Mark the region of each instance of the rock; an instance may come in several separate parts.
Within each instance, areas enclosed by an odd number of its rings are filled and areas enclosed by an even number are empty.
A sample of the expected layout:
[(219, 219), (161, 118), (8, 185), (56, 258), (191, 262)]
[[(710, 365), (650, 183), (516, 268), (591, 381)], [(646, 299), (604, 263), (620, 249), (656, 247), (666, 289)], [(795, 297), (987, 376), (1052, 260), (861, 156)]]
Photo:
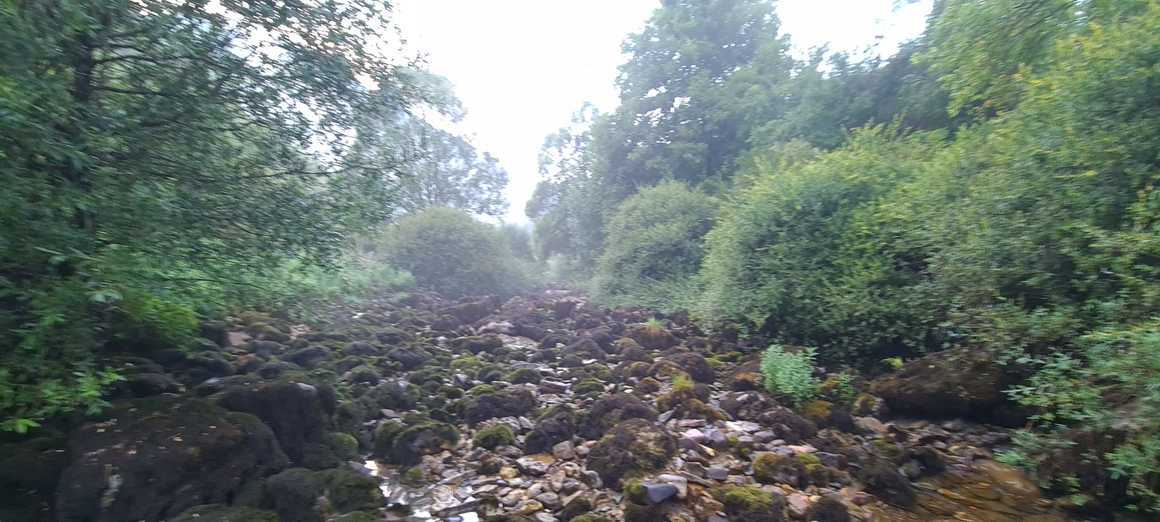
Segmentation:
[(757, 421), (775, 433), (777, 437), (793, 444), (812, 437), (817, 434), (817, 426), (808, 420), (781, 406), (775, 406), (758, 415)]
[(624, 475), (630, 473), (654, 471), (663, 469), (676, 452), (676, 439), (661, 426), (643, 419), (630, 419), (617, 425), (592, 448), (586, 460), (586, 468), (598, 473), (603, 483), (616, 487)]
[(699, 354), (693, 353), (679, 353), (665, 358), (665, 360), (674, 364), (679, 368), (690, 376), (694, 381), (702, 383), (713, 383), (715, 379), (714, 371), (705, 358)]
[(488, 335), (463, 337), (455, 339), (451, 343), (452, 349), (459, 351), (467, 351), (473, 354), (477, 354), (485, 352), (490, 352), (503, 347), (505, 342), (499, 336), (492, 334), (486, 334)]
[(752, 464), (754, 480), (764, 484), (787, 484), (794, 487), (803, 488), (809, 484), (805, 467), (797, 458), (770, 452), (758, 453)]
[(610, 428), (628, 419), (645, 419), (652, 420), (658, 417), (657, 411), (632, 395), (620, 393), (598, 399), (589, 410), (582, 423), (579, 431), (582, 436), (589, 439), (598, 439)]
[(536, 401), (531, 392), (522, 388), (512, 387), (489, 393), (484, 393), (464, 399), (464, 419), (468, 422), (474, 424), (491, 418), (508, 417), (516, 417), (524, 415), (531, 411), (536, 405)]
[(660, 484), (644, 484), (644, 494), (650, 504), (659, 504), (678, 495), (678, 490), (674, 485), (662, 483)]
[(902, 507), (910, 507), (914, 505), (916, 499), (916, 495), (910, 481), (885, 460), (875, 460), (864, 468), (858, 476), (865, 484), (867, 491), (892, 504)]
[(714, 496), (723, 504), (730, 521), (737, 522), (783, 522), (785, 518), (785, 511), (786, 501), (782, 496), (771, 493), (752, 486), (727, 486), (715, 491)]
[(997, 364), (989, 352), (973, 347), (962, 347), (936, 352), (908, 362), (898, 371), (875, 380), (870, 385), (871, 392), (885, 400), (893, 413), (924, 417), (945, 418), (985, 416), (983, 420), (1009, 421), (1018, 419), (988, 419), (994, 410), (1011, 411), (1003, 391), (1011, 382), (1006, 369)]
[(564, 441), (554, 445), (552, 448), (552, 453), (554, 457), (560, 460), (573, 460), (576, 456), (575, 451), (571, 441)]
[(677, 345), (679, 341), (668, 331), (660, 325), (642, 324), (631, 327), (627, 332), (627, 336), (635, 341), (641, 346), (647, 349), (656, 350), (664, 350)]
[(321, 346), (310, 346), (292, 352), (283, 357), (286, 361), (291, 362), (305, 368), (313, 368), (323, 361), (329, 359), (331, 355), (330, 351)]
[(417, 348), (400, 348), (391, 349), (387, 354), (388, 358), (399, 363), (404, 370), (413, 370), (425, 364), (432, 357), (427, 352)]
[(348, 469), (313, 471), (301, 468), (292, 468), (269, 478), (266, 482), (266, 491), (282, 522), (321, 522), (328, 513), (341, 514), (365, 510), (374, 510), (381, 506), (384, 502), (377, 480)]
[(809, 498), (804, 494), (797, 492), (793, 492), (786, 497), (787, 509), (792, 518), (801, 519), (805, 517), (806, 513), (810, 506)]
[(384, 345), (395, 346), (403, 344), (413, 339), (413, 336), (403, 330), (398, 328), (389, 327), (374, 333), (376, 340)]
[(728, 479), (729, 475), (729, 469), (717, 466), (707, 468), (705, 476), (710, 479), (720, 481), (724, 481)]
[(542, 504), (546, 508), (550, 510), (556, 510), (561, 508), (561, 500), (558, 494), (551, 492), (545, 492), (536, 495), (534, 498)]
[(827, 495), (812, 504), (805, 513), (804, 519), (811, 522), (850, 522), (851, 518), (846, 505), (835, 495)]
[(346, 356), (367, 357), (378, 356), (382, 353), (378, 348), (366, 342), (357, 341), (349, 343), (342, 351), (342, 354)]
[(40, 520), (44, 514), (51, 512), (52, 496), (57, 486), (62, 472), (69, 463), (69, 456), (64, 447), (66, 441), (56, 437), (42, 437), (21, 442), (0, 445), (0, 520)]
[(427, 419), (410, 419), (406, 424), (396, 421), (386, 421), (379, 425), (374, 434), (374, 451), (376, 455), (391, 463), (403, 465), (417, 465), (423, 456), (454, 448), (458, 444), (459, 434), (455, 427), (449, 424)]
[(168, 393), (178, 393), (182, 391), (182, 386), (174, 379), (167, 374), (159, 373), (140, 373), (126, 376), (124, 381), (118, 383), (116, 387), (124, 397), (148, 397)]
[(480, 447), (493, 450), (500, 446), (510, 446), (515, 444), (515, 436), (510, 427), (503, 424), (498, 424), (481, 429), (473, 438), (473, 443), (476, 447)]
[(336, 408), (336, 400), (332, 389), (299, 382), (268, 382), (247, 376), (238, 376), (225, 379), (222, 384), (222, 390), (209, 397), (213, 402), (229, 410), (243, 412), (257, 416), (273, 430), (280, 446), (293, 463), (301, 463), (307, 444), (323, 444), (323, 436), (329, 421), (329, 415)]
[(561, 354), (566, 356), (571, 355), (583, 360), (593, 359), (603, 361), (606, 357), (606, 353), (596, 342), (589, 338), (583, 338), (569, 345), (568, 345), (561, 350)]
[(677, 497), (682, 500), (686, 498), (688, 494), (688, 484), (689, 480), (683, 476), (670, 474), (661, 474), (654, 479), (663, 483), (673, 485), (677, 490)]
[(473, 323), (482, 319), (491, 313), (495, 308), (494, 303), (489, 300), (474, 301), (467, 302), (443, 308), (439, 313), (450, 315), (454, 317), (463, 324), (468, 324)]
[(70, 453), (75, 458), (62, 474), (56, 494), (56, 516), (62, 520), (118, 521), (127, 520), (157, 520), (176, 516), (196, 505), (229, 502), (245, 488), (269, 474), (284, 468), (289, 463), (269, 428), (252, 415), (226, 411), (204, 400), (157, 397), (118, 403), (108, 413), (108, 420), (84, 425), (70, 436)]
[(532, 456), (527, 456), (517, 459), (517, 464), (523, 472), (533, 476), (542, 476), (546, 474), (551, 461), (547, 459), (539, 458)]
[(233, 507), (220, 504), (207, 504), (193, 507), (177, 516), (168, 520), (168, 522), (279, 522), (278, 513), (248, 507), (234, 506)]

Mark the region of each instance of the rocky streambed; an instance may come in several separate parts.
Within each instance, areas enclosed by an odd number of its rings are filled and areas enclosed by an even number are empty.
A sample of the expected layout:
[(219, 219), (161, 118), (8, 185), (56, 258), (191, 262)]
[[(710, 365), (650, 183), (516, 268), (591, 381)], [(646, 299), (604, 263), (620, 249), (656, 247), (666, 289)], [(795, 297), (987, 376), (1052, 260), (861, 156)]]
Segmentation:
[[(1025, 474), (992, 459), (1012, 438), (1007, 428), (953, 418), (983, 407), (998, 412), (992, 419), (1010, 418), (998, 394), (1003, 376), (942, 354), (872, 383), (855, 381), (850, 386), (826, 374), (819, 399), (791, 408), (762, 391), (758, 350), (726, 334), (708, 335), (682, 316), (663, 317), (645, 310), (605, 310), (563, 291), (501, 301), (489, 298), (448, 301), (421, 295), (334, 308), (326, 320), (307, 327), (261, 313), (241, 314), (228, 323), (205, 324), (197, 350), (120, 356), (115, 363), (126, 376), (110, 411), (4, 445), (0, 467), (0, 520), (215, 520), (360, 521), (367, 520), (660, 521), (905, 520), (1030, 521), (1083, 520), (1083, 507), (1046, 498)], [(932, 376), (921, 371), (949, 361), (970, 374)]]

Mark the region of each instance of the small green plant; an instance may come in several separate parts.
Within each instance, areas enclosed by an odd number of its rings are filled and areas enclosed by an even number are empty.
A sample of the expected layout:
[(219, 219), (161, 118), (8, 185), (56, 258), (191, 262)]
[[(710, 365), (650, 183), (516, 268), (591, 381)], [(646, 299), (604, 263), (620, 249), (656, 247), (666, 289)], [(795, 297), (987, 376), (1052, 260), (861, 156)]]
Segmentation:
[(815, 350), (811, 348), (806, 348), (798, 352), (788, 352), (780, 345), (772, 345), (764, 353), (761, 366), (765, 387), (770, 393), (790, 399), (795, 405), (800, 404), (810, 399), (816, 394), (817, 384), (813, 376), (814, 368)]

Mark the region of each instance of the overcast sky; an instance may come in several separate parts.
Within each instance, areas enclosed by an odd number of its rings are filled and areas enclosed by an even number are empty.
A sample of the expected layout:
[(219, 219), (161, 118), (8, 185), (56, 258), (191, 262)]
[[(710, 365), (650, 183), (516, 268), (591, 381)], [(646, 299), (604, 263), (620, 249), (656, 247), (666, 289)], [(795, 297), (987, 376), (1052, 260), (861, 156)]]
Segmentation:
[[(613, 84), (617, 67), (626, 60), (619, 47), (626, 35), (641, 29), (659, 0), (396, 0), (396, 19), (413, 48), (425, 53), (431, 71), (449, 78), (468, 112), (462, 127), (478, 147), (495, 155), (510, 173), (508, 222), (527, 222), (522, 210), (537, 181), (537, 153), (544, 136), (567, 124), (572, 113), (588, 100), (606, 112), (617, 106), (617, 93)], [(873, 44), (881, 34), (880, 49), (891, 52), (900, 42), (920, 34), (931, 1), (923, 0), (895, 9), (896, 0), (780, 0), (778, 11), (784, 33), (789, 33), (799, 51), (828, 43), (832, 49), (857, 50)]]

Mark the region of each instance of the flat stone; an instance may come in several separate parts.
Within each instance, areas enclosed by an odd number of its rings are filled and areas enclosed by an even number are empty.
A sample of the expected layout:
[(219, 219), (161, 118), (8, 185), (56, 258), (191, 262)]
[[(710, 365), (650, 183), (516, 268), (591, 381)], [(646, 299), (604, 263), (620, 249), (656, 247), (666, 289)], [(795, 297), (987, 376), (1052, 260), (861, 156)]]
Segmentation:
[(749, 421), (727, 421), (725, 424), (728, 429), (732, 431), (738, 431), (748, 433), (753, 433), (758, 431), (762, 428), (759, 424)]
[(659, 484), (644, 484), (646, 499), (652, 504), (659, 504), (677, 495), (679, 491), (677, 487), (671, 484), (663, 483)]
[(680, 499), (686, 499), (688, 492), (688, 479), (682, 476), (670, 474), (661, 474), (656, 477), (657, 480), (663, 483), (672, 485), (677, 488), (677, 497)]
[(542, 504), (548, 509), (553, 510), (559, 509), (562, 505), (559, 495), (551, 492), (544, 492), (534, 496), (534, 498)]
[(707, 469), (705, 476), (711, 479), (719, 481), (724, 481), (728, 479), (729, 475), (729, 470), (723, 467), (714, 466)]
[(804, 518), (807, 511), (810, 505), (809, 499), (805, 494), (795, 492), (788, 495), (786, 498), (788, 508), (793, 517), (799, 519)]

